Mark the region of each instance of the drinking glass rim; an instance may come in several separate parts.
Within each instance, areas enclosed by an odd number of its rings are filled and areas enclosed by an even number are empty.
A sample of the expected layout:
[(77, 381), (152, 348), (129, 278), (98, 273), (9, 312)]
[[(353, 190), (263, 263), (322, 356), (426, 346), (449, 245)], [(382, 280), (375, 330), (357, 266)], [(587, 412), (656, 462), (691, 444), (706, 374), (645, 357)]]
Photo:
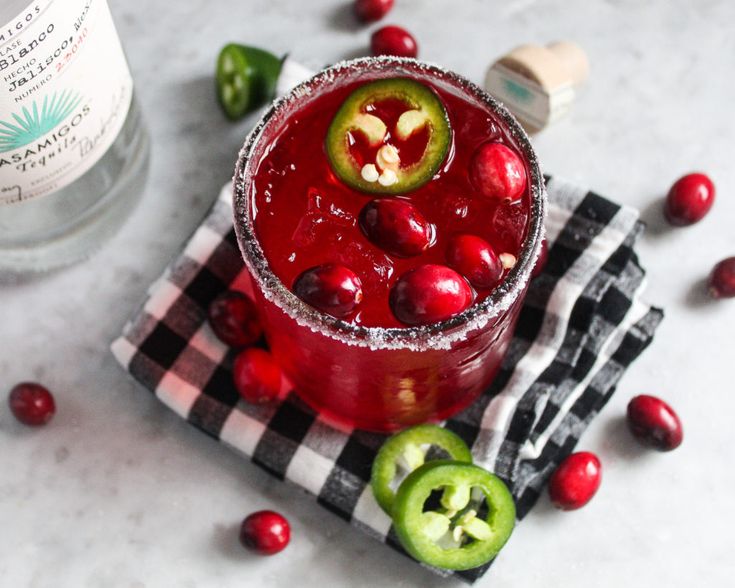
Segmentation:
[[(448, 349), (508, 310), (518, 298), (529, 280), (544, 237), (544, 219), (546, 208), (546, 192), (538, 161), (526, 132), (505, 107), (477, 85), (462, 76), (437, 65), (410, 58), (382, 56), (360, 58), (339, 62), (320, 71), (274, 101), (248, 135), (239, 153), (233, 178), (233, 196), (234, 224), (240, 251), (251, 276), (265, 298), (302, 326), (346, 344), (374, 349), (405, 349), (417, 351), (428, 349)], [(250, 212), (250, 186), (261, 154), (257, 154), (260, 140), (268, 129), (269, 122), (281, 115), (289, 116), (291, 110), (323, 85), (331, 83), (357, 69), (369, 72), (391, 71), (426, 74), (468, 94), (487, 106), (502, 120), (526, 159), (530, 171), (529, 186), (531, 197), (528, 232), (514, 267), (489, 296), (453, 317), (433, 324), (409, 327), (371, 327), (352, 324), (322, 312), (300, 300), (272, 271), (256, 235)]]

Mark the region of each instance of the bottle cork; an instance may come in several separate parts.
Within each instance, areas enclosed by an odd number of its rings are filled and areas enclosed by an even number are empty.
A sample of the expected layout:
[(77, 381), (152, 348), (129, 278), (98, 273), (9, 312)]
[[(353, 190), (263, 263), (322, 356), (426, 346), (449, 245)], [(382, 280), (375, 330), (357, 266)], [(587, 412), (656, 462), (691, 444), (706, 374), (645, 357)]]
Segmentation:
[(585, 52), (576, 44), (566, 41), (560, 41), (544, 46), (530, 44), (519, 46), (493, 63), (486, 74), (485, 89), (504, 104), (516, 117), (529, 133), (536, 133), (567, 114), (575, 98), (575, 87), (587, 79), (589, 72), (589, 64)]

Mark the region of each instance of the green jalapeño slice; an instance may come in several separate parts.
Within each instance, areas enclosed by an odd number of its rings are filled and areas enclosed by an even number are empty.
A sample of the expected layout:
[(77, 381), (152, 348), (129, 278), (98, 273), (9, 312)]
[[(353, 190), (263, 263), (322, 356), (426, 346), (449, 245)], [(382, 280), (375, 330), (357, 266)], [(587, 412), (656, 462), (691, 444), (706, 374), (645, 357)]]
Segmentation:
[[(511, 535), (515, 522), (515, 505), (509, 490), (500, 478), (475, 465), (450, 461), (439, 460), (427, 463), (412, 472), (400, 486), (394, 502), (392, 514), (395, 530), (402, 545), (413, 557), (427, 564), (444, 569), (463, 570), (474, 568), (486, 563), (495, 557)], [(431, 506), (433, 502), (439, 502), (435, 509)]]
[(340, 179), (353, 188), (369, 193), (388, 194), (401, 194), (416, 189), (430, 180), (443, 162), (450, 144), (451, 131), (447, 112), (437, 94), (424, 84), (406, 78), (391, 78), (367, 83), (351, 93), (340, 107), (329, 128), (326, 139), (326, 149), (331, 166)]
[(384, 443), (373, 462), (371, 478), (371, 486), (377, 502), (387, 514), (391, 515), (396, 489), (405, 476), (424, 464), (427, 460), (445, 458), (461, 462), (472, 463), (471, 452), (463, 440), (454, 433), (444, 428), (433, 425), (420, 425), (403, 431), (391, 437)]
[(253, 47), (236, 44), (228, 44), (221, 50), (217, 60), (216, 73), (217, 94), (221, 105), (226, 115), (233, 120), (239, 119), (258, 107), (273, 99), (282, 63), (281, 59), (266, 51)]

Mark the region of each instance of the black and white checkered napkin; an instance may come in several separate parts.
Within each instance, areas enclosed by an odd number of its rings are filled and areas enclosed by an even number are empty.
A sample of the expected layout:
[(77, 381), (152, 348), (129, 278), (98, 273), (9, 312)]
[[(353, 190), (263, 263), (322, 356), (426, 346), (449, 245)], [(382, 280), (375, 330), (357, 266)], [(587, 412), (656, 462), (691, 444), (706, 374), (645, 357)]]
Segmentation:
[[(532, 281), (512, 344), (498, 376), (474, 405), (445, 423), (470, 445), (477, 463), (501, 476), (511, 486), (520, 519), (527, 515), (556, 465), (572, 450), (587, 425), (609, 399), (626, 368), (650, 342), (663, 314), (639, 300), (645, 277), (633, 248), (642, 228), (637, 211), (616, 204), (582, 188), (556, 178), (547, 178), (549, 209), (547, 232), (550, 246), (548, 262), (543, 273)], [(231, 195), (228, 186), (180, 254), (148, 291), (148, 299), (111, 347), (116, 358), (134, 377), (189, 423), (244, 454), (276, 477), (293, 482), (317, 497), (319, 504), (400, 551), (388, 517), (376, 505), (368, 484), (373, 457), (385, 437), (358, 431), (348, 433), (331, 428), (290, 392), (278, 406), (251, 406), (240, 400), (230, 374), (234, 353), (217, 339), (206, 322), (206, 308), (217, 295), (229, 288), (250, 290), (232, 227)], [(487, 566), (455, 574), (472, 583), (486, 571)]]

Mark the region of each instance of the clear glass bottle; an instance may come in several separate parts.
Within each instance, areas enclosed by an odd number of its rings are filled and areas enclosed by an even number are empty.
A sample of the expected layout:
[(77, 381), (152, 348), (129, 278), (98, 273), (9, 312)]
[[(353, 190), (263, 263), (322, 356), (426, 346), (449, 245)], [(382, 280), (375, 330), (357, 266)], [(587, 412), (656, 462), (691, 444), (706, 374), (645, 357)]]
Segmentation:
[(87, 256), (125, 221), (142, 191), (148, 167), (149, 141), (133, 91), (133, 82), (105, 0), (1, 0), (0, 24), (0, 275), (42, 271), (74, 262)]

